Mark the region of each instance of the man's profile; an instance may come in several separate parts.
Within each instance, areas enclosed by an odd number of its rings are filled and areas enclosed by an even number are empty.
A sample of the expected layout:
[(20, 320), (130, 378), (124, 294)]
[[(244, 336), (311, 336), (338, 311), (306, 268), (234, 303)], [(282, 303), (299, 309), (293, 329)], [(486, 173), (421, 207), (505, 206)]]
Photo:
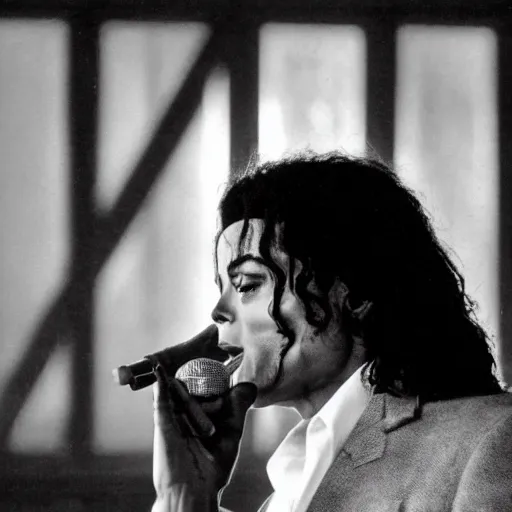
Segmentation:
[(180, 423), (177, 404), (185, 393), (179, 381), (160, 372), (155, 399), (155, 510), (218, 510), (218, 494), (228, 481), (235, 460), (247, 408), (279, 404), (296, 409), (302, 418), (270, 459), (267, 469), (274, 492), (259, 509), (266, 512), (291, 511), (512, 511), (512, 396), (502, 391), (495, 374), (495, 365), (487, 335), (474, 317), (472, 302), (464, 290), (464, 279), (437, 238), (419, 201), (388, 166), (376, 161), (333, 153), (325, 155), (305, 154), (251, 167), (229, 186), (219, 206), (220, 226), (215, 243), (215, 273), (220, 295), (211, 315), (219, 330), (219, 346), (233, 355), (244, 352), (236, 377), (237, 385), (219, 399), (201, 404), (203, 412), (216, 426), (216, 434), (206, 439), (195, 437)]

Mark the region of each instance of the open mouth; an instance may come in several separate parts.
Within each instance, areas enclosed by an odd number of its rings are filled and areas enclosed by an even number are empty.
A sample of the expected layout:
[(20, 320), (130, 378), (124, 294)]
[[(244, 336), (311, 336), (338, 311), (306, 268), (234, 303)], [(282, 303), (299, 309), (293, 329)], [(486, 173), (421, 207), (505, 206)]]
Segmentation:
[(219, 348), (224, 351), (228, 354), (228, 358), (223, 362), (225, 368), (230, 376), (230, 380), (231, 386), (235, 385), (235, 372), (240, 366), (242, 362), (243, 356), (243, 348), (229, 343), (221, 339), (218, 344)]

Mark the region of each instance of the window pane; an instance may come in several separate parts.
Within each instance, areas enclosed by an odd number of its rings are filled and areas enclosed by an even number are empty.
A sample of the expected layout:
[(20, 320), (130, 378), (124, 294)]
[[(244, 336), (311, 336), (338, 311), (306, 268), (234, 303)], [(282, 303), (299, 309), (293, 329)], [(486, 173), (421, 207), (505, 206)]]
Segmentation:
[[(178, 147), (132, 225), (99, 277), (97, 288), (95, 339), (95, 448), (98, 452), (151, 451), (153, 433), (151, 388), (134, 393), (128, 388), (121, 388), (112, 383), (111, 370), (117, 366), (137, 360), (145, 355), (188, 339), (211, 323), (210, 313), (218, 294), (214, 284), (212, 246), (216, 223), (215, 208), (228, 173), (229, 152), (228, 133), (228, 79), (223, 72), (215, 71), (205, 89), (202, 104)], [(130, 58), (124, 58), (117, 62), (104, 79), (115, 83), (105, 86), (117, 92), (103, 100), (106, 108), (102, 132), (102, 144), (108, 146), (113, 166), (115, 152), (121, 154), (123, 181), (128, 179), (133, 161), (133, 143), (137, 141), (137, 152), (142, 151), (151, 134), (151, 129), (176, 90), (177, 84), (182, 82), (196, 51), (189, 51), (183, 64), (176, 63), (197, 33), (195, 26), (190, 33), (178, 30), (183, 36), (183, 45), (175, 33), (168, 38), (162, 34), (159, 26), (154, 44), (147, 46), (147, 41), (153, 38), (153, 25), (144, 25), (143, 29), (137, 26), (131, 48), (137, 48)], [(123, 44), (117, 44), (106, 52), (104, 67), (109, 68), (109, 58), (116, 62), (118, 50), (123, 55), (126, 50)], [(154, 66), (148, 66), (146, 61), (156, 49), (161, 58)], [(134, 84), (133, 90), (125, 92), (123, 86), (125, 79)], [(122, 40), (133, 37), (122, 27)], [(115, 37), (111, 34), (105, 41), (108, 46)], [(171, 23), (167, 28), (172, 35), (175, 28)], [(115, 109), (108, 103), (108, 98), (118, 105)], [(100, 197), (111, 197), (111, 191), (105, 195), (99, 190)], [(114, 168), (109, 166), (102, 170), (107, 173)], [(109, 177), (102, 184), (108, 188)], [(125, 119), (135, 120), (126, 124)]]
[(71, 353), (70, 346), (60, 346), (52, 355), (16, 421), (9, 440), (9, 446), (12, 451), (30, 453), (62, 452), (66, 453), (69, 448), (67, 441), (67, 432), (71, 400)]
[(492, 335), (498, 333), (498, 297), (497, 282), (498, 260), (497, 243), (498, 215), (498, 190), (496, 84), (496, 35), (487, 28), (406, 26), (400, 30), (398, 41), (398, 86), (396, 154), (399, 172), (414, 189), (418, 191), (431, 214), (441, 239), (455, 251), (455, 260), (465, 276), (468, 292), (479, 304), (478, 316)]
[(143, 23), (111, 22), (104, 25), (101, 32), (101, 70), (99, 122), (100, 126), (99, 166), (97, 195), (100, 207), (106, 208), (110, 206), (125, 182), (132, 167), (145, 147), (166, 106), (178, 90), (195, 58), (201, 49), (208, 32), (207, 27), (198, 23)]
[[(39, 322), (61, 287), (68, 264), (68, 212), (67, 95), (66, 91), (67, 69), (67, 29), (63, 23), (44, 21), (0, 21), (0, 155), (2, 166), (0, 174), (0, 245), (2, 252), (0, 263), (0, 351), (0, 389), (4, 389), (31, 340)], [(44, 381), (67, 382), (66, 358), (58, 356), (45, 370), (44, 376), (37, 384), (37, 401), (32, 395), (17, 421), (11, 442), (12, 449), (50, 451), (62, 445), (60, 424), (64, 424), (68, 403), (65, 394), (56, 397), (54, 386), (45, 386)]]
[(339, 149), (352, 153), (362, 153), (365, 148), (365, 74), (366, 50), (364, 33), (360, 28), (346, 25), (311, 25), (267, 24), (261, 31), (259, 142), (262, 158), (276, 158), (288, 151), (309, 148), (316, 151)]

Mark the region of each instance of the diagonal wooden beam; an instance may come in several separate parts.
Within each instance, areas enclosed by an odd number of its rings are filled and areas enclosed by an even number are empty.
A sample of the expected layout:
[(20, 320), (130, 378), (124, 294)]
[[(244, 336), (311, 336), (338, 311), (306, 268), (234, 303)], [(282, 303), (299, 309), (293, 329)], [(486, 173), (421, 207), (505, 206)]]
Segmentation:
[(4, 387), (0, 400), (0, 409), (2, 413), (0, 417), (0, 450), (4, 449), (13, 424), (22, 408), (55, 347), (61, 342), (65, 341), (67, 322), (66, 314), (69, 286), (65, 286), (54, 300), (50, 308), (36, 327), (31, 343)]
[[(218, 60), (218, 56), (221, 52), (223, 41), (221, 31), (215, 30), (200, 53), (180, 89), (169, 105), (144, 152), (135, 166), (130, 178), (111, 211), (98, 222), (94, 238), (94, 254), (88, 270), (91, 279), (95, 279), (105, 263), (119, 243), (130, 223), (135, 217), (148, 194), (163, 170), (166, 163), (176, 148), (201, 102), (205, 83)], [(75, 272), (50, 306), (35, 330), (31, 341), (20, 362), (5, 386), (0, 397), (0, 449), (4, 449), (10, 432), (14, 423), (58, 341), (65, 333), (67, 328), (66, 310), (82, 283)]]
[(221, 53), (224, 40), (220, 30), (215, 30), (205, 45), (183, 84), (167, 110), (142, 156), (134, 168), (129, 181), (123, 190), (109, 215), (100, 223), (97, 241), (97, 261), (95, 266), (98, 271), (117, 245), (127, 228), (138, 212), (152, 187), (162, 171), (169, 158), (177, 147), (180, 140), (201, 102), (205, 83), (216, 64)]

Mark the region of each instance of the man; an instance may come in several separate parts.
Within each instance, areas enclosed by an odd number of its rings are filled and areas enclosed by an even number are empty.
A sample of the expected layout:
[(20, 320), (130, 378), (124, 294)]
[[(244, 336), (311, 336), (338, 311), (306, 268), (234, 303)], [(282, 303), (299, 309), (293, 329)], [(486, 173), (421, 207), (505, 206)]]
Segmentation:
[[(261, 507), (265, 512), (396, 511), (512, 511), (512, 397), (499, 387), (486, 334), (473, 317), (472, 303), (464, 291), (464, 280), (437, 239), (419, 202), (390, 169), (378, 162), (333, 154), (318, 156), (308, 154), (253, 168), (230, 186), (220, 204), (221, 227), (216, 242), (215, 270), (221, 296), (211, 315), (219, 328), (219, 346), (234, 355), (244, 351), (236, 377), (238, 384), (221, 398), (200, 404), (189, 397), (181, 383), (159, 369), (155, 397), (154, 481), (157, 494), (154, 511), (218, 511), (217, 495), (226, 484), (235, 461), (247, 408), (278, 404), (295, 408), (303, 418), (273, 454), (266, 469), (275, 491)], [(216, 430), (211, 437), (201, 437), (189, 425), (212, 422)]]

